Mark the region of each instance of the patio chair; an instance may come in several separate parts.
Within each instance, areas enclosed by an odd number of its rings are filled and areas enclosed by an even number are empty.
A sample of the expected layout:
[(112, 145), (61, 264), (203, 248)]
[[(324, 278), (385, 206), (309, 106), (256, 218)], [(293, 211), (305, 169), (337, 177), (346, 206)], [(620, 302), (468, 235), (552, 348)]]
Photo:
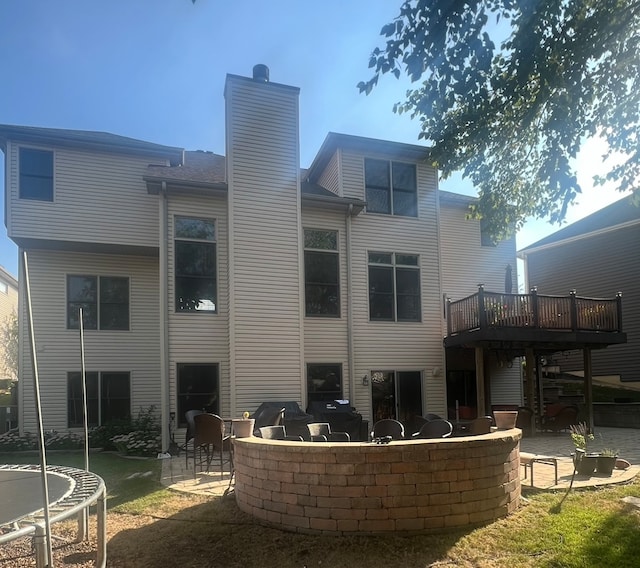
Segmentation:
[(491, 416), (485, 416), (474, 419), (469, 425), (469, 433), (472, 435), (478, 435), (487, 434), (491, 432), (491, 427), (493, 420)]
[(266, 439), (277, 440), (299, 441), (303, 441), (302, 436), (287, 436), (286, 434), (285, 425), (277, 425), (275, 426), (271, 426), (261, 427), (259, 430), (262, 438)]
[(249, 417), (255, 419), (254, 431), (254, 435), (259, 437), (260, 428), (270, 426), (275, 426), (282, 425), (284, 421), (285, 408), (280, 408), (263, 404)]
[(432, 413), (428, 413), (423, 417), (428, 421), (437, 420), (441, 420), (444, 419), (440, 416), (436, 414)]
[(518, 414), (516, 422), (516, 427), (521, 429), (523, 431), (523, 435), (530, 435), (532, 432), (532, 420), (534, 416), (534, 412), (531, 408), (520, 406), (522, 407), (518, 407)]
[(307, 425), (311, 441), (350, 442), (350, 435), (346, 432), (332, 432), (329, 423), (311, 423)]
[(570, 426), (578, 424), (578, 408), (575, 406), (567, 406), (563, 408), (553, 416), (543, 416), (542, 425), (542, 430), (545, 431), (559, 432), (562, 430), (568, 430)]
[(197, 415), (205, 413), (201, 410), (190, 410), (185, 413), (185, 420), (187, 424), (187, 428), (185, 436), (185, 442), (182, 448), (185, 452), (185, 468), (188, 468), (188, 456), (189, 458), (188, 446), (189, 442), (193, 439), (195, 431), (195, 426), (194, 417)]
[(452, 424), (446, 420), (441, 419), (437, 420), (433, 420), (426, 423), (418, 432), (413, 435), (413, 438), (421, 439), (444, 438), (451, 436), (453, 429)]
[(383, 419), (376, 422), (371, 433), (371, 439), (390, 436), (393, 440), (400, 440), (404, 438), (404, 427), (401, 422), (394, 419)]
[[(205, 463), (208, 469), (211, 464), (215, 453), (217, 450), (220, 455), (220, 474), (222, 478), (224, 474), (224, 458), (223, 454), (224, 444), (231, 436), (225, 434), (225, 423), (218, 415), (205, 413), (201, 413), (194, 416), (195, 430), (193, 440), (194, 446), (193, 450), (194, 454), (194, 479), (195, 479), (198, 466), (202, 468)], [(205, 455), (203, 458), (203, 451)]]
[(412, 417), (404, 424), (405, 428), (405, 432), (407, 436), (412, 435), (420, 430), (421, 427), (430, 420), (419, 415), (416, 415)]

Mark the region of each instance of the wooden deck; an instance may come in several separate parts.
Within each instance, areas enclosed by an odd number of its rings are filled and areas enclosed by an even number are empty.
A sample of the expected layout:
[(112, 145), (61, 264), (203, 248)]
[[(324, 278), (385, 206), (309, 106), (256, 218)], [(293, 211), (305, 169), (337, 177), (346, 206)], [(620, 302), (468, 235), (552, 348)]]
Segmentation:
[(481, 285), (477, 293), (457, 301), (447, 301), (446, 311), (447, 319), (447, 336), (445, 340), (445, 347), (466, 346), (503, 346), (518, 352), (534, 344), (538, 350), (545, 349), (550, 350), (606, 347), (608, 345), (626, 342), (626, 335), (622, 330), (622, 296), (619, 292), (615, 298), (608, 299), (579, 297), (573, 292), (566, 296), (538, 295), (535, 289), (528, 294), (508, 294), (485, 291)]

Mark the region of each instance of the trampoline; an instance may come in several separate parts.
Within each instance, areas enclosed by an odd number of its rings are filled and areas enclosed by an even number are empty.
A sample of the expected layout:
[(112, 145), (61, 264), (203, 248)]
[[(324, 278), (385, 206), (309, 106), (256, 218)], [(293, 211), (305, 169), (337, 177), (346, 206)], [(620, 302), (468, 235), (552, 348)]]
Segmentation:
[[(0, 465), (0, 502), (2, 506), (0, 513), (0, 545), (18, 538), (33, 535), (37, 568), (48, 565), (44, 522), (42, 481), (40, 465)], [(65, 520), (75, 515), (78, 516), (78, 540), (84, 539), (88, 507), (93, 504), (97, 504), (97, 567), (106, 566), (106, 490), (104, 482), (99, 476), (91, 472), (64, 466), (47, 466), (50, 520), (51, 524)]]

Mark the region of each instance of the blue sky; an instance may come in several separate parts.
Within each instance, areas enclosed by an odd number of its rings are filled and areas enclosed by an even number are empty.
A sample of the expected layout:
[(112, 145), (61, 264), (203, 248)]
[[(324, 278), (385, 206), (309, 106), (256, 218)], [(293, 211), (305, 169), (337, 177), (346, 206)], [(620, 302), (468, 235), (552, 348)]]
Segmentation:
[[(312, 3), (299, 0), (242, 1), (198, 0), (195, 5), (189, 0), (5, 0), (0, 3), (0, 63), (5, 74), (0, 91), (0, 123), (58, 128), (104, 131), (167, 145), (224, 153), (224, 81), (227, 73), (250, 76), (255, 63), (269, 65), (271, 81), (300, 87), (300, 126), (301, 166), (308, 166), (329, 131), (418, 144), (419, 123), (391, 112), (394, 103), (401, 100), (410, 83), (386, 76), (369, 97), (357, 93), (356, 82), (369, 78), (368, 61), (371, 50), (382, 43), (378, 30), (397, 15), (401, 0), (326, 0)], [(602, 148), (594, 142), (580, 158), (580, 180), (585, 191), (567, 218), (572, 222), (622, 197), (614, 191), (590, 190), (590, 177), (596, 172)], [(518, 236), (518, 247), (523, 247), (559, 228), (540, 221), (529, 223)], [(2, 228), (0, 232), (0, 264), (17, 276), (17, 250)], [(473, 195), (473, 188), (456, 177), (441, 183), (441, 188)], [(4, 186), (4, 171), (0, 165), (0, 183)]]

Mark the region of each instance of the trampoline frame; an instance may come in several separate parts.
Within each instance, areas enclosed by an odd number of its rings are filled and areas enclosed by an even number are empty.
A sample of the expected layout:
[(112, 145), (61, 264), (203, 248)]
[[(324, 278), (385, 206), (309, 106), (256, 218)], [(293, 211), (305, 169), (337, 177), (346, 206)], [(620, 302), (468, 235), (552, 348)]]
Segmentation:
[[(89, 506), (96, 504), (97, 508), (97, 557), (96, 566), (102, 568), (106, 567), (106, 487), (102, 478), (94, 473), (70, 467), (53, 465), (47, 467), (45, 471), (68, 477), (72, 480), (73, 489), (59, 500), (50, 504), (50, 523), (60, 522), (76, 515), (78, 516), (78, 541), (86, 540), (87, 536), (86, 532)], [(49, 563), (46, 538), (46, 534), (42, 508), (34, 513), (28, 513), (16, 522), (12, 523), (15, 527), (5, 534), (0, 535), (0, 545), (13, 540), (33, 534), (37, 568), (45, 568)], [(0, 471), (41, 471), (41, 467), (37, 465), (13, 464), (1, 464)], [(4, 525), (5, 529), (10, 525)]]

